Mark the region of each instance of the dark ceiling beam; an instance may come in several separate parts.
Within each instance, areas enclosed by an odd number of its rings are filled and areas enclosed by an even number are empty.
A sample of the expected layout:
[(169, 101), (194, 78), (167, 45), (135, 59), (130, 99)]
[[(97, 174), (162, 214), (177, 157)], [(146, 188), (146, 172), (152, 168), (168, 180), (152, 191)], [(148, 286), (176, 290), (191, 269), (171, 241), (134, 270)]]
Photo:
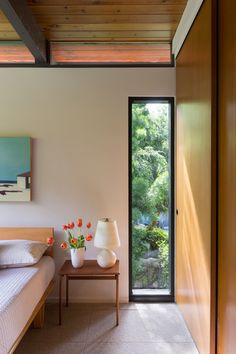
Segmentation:
[(22, 40), (35, 58), (35, 62), (41, 64), (48, 62), (47, 53), (47, 47), (46, 40), (41, 31), (30, 9), (27, 4), (26, 0), (0, 0), (0, 8), (3, 12)]

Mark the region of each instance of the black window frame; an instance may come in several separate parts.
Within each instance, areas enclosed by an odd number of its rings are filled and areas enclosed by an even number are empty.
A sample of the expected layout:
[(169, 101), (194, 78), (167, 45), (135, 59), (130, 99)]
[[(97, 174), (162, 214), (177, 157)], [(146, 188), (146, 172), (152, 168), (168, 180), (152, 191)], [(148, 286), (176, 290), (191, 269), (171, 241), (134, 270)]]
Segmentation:
[[(138, 302), (175, 302), (175, 219), (174, 215), (175, 205), (175, 172), (174, 151), (175, 137), (174, 118), (175, 110), (174, 112), (175, 102), (174, 97), (128, 97), (128, 111), (129, 109), (128, 118), (128, 166), (129, 176), (128, 181), (129, 205), (128, 209), (129, 215), (128, 217), (129, 221), (129, 301)], [(170, 223), (169, 248), (170, 246), (169, 258), (170, 290), (170, 294), (141, 295), (134, 295), (132, 292), (132, 225), (132, 105), (135, 103), (152, 103), (150, 102), (160, 103), (162, 102), (169, 103), (171, 108), (170, 123), (170, 198), (170, 204), (169, 209)]]

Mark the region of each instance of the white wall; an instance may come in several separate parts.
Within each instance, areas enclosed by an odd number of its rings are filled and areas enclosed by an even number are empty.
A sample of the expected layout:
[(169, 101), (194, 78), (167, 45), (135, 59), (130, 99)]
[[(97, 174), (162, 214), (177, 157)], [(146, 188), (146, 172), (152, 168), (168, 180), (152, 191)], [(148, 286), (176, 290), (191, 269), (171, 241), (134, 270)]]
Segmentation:
[[(39, 68), (0, 68), (0, 136), (29, 136), (33, 138), (33, 201), (28, 203), (0, 203), (0, 226), (51, 226), (55, 228), (55, 235), (57, 242), (55, 249), (55, 257), (57, 268), (63, 263), (64, 255), (58, 246), (63, 237), (61, 229), (62, 224), (80, 217), (92, 221), (94, 233), (97, 219), (106, 216), (116, 219), (121, 239), (121, 248), (117, 251), (121, 266), (121, 284), (120, 291), (121, 301), (128, 301), (128, 96), (175, 96), (175, 68), (104, 68), (43, 69)], [(114, 297), (114, 284), (107, 282), (76, 281), (71, 284), (71, 299), (75, 301), (112, 301)], [(86, 258), (94, 258), (98, 252), (90, 243), (87, 248)], [(57, 297), (57, 287), (51, 297)]]

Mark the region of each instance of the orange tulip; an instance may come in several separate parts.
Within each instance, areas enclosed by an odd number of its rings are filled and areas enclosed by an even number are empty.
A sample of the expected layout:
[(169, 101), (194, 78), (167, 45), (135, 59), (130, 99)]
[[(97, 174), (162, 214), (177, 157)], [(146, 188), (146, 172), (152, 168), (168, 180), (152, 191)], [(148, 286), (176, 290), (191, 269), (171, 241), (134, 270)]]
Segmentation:
[(67, 244), (68, 243), (64, 242), (63, 243), (62, 242), (60, 246), (62, 250), (63, 248), (63, 250), (67, 249)]
[(91, 241), (93, 237), (91, 236), (93, 235), (89, 234), (86, 236), (86, 240), (89, 241)]
[(55, 241), (53, 237), (49, 237), (47, 240), (47, 244), (50, 246), (52, 246), (53, 245)]
[(64, 224), (63, 227), (64, 230), (67, 230), (68, 229), (68, 225)]
[(83, 224), (81, 217), (80, 219), (78, 219), (77, 225), (78, 227), (82, 227), (82, 223)]
[(77, 243), (77, 239), (76, 238), (72, 238), (71, 240), (71, 244), (75, 245)]
[(74, 222), (72, 222), (68, 224), (67, 227), (69, 229), (73, 229), (75, 225)]
[(87, 226), (88, 229), (91, 228), (91, 222), (89, 222), (88, 221)]

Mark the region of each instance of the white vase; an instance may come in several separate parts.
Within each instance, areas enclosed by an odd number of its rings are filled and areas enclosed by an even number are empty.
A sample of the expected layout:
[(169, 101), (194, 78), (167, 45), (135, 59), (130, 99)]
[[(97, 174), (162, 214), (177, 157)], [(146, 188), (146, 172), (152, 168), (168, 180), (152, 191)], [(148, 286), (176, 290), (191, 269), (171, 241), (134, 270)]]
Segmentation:
[(72, 265), (74, 268), (78, 268), (82, 267), (84, 263), (84, 259), (85, 247), (82, 248), (74, 249), (69, 250), (71, 251), (71, 261)]

